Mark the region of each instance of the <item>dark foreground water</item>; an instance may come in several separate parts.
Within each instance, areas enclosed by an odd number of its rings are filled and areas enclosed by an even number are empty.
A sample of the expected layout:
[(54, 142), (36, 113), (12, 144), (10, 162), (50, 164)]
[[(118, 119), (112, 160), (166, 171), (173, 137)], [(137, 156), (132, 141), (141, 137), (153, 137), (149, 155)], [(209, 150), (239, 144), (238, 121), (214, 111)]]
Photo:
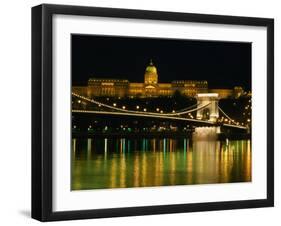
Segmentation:
[(87, 189), (108, 188), (142, 187), (147, 186), (181, 185), (194, 184), (219, 183), (240, 182), (247, 182), (251, 181), (251, 145), (250, 140), (235, 140), (226, 142), (216, 141), (191, 141), (188, 139), (127, 139), (72, 139), (72, 177), (71, 186), (73, 190)]

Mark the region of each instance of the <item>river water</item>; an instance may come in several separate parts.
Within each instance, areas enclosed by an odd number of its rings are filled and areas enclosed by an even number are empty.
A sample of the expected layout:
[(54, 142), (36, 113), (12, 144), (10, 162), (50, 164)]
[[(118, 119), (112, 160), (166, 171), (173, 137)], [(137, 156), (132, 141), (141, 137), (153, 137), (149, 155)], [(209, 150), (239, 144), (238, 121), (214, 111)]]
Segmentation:
[(163, 138), (147, 139), (143, 138), (135, 139), (129, 139), (125, 138), (117, 139), (110, 138), (104, 139), (80, 139), (72, 139), (72, 155), (71, 186), (72, 190), (93, 189), (118, 188), (177, 185), (204, 184), (219, 183), (242, 182), (247, 182), (251, 181), (251, 140), (240, 140), (220, 141), (216, 140), (206, 141), (196, 141), (186, 138), (179, 139)]

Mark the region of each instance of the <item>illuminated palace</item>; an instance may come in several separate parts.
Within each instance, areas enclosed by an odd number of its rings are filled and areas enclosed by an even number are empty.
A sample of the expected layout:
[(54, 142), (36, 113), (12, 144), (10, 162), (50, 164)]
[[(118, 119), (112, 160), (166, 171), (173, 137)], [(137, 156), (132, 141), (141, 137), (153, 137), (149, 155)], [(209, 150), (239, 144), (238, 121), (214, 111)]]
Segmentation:
[(199, 93), (203, 93), (212, 92), (219, 93), (220, 98), (225, 98), (234, 94), (232, 89), (218, 89), (212, 90), (208, 89), (208, 82), (204, 80), (203, 81), (187, 80), (175, 80), (170, 83), (158, 83), (158, 73), (156, 67), (151, 60), (149, 65), (146, 67), (144, 75), (144, 83), (134, 83), (124, 79), (112, 79), (90, 78), (88, 81), (88, 86), (73, 86), (72, 91), (84, 96), (93, 97), (97, 96), (118, 97), (152, 97), (167, 96), (171, 96), (177, 91), (186, 96), (195, 97)]

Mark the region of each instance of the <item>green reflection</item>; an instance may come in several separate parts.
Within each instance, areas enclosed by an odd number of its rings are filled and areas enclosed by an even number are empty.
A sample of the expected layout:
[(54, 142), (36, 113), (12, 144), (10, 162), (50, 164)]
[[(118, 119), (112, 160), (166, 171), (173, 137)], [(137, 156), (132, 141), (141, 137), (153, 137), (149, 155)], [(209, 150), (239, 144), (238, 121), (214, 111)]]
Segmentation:
[(250, 140), (220, 141), (192, 141), (187, 138), (179, 139), (125, 139), (127, 138), (117, 139), (106, 138), (104, 139), (72, 139), (72, 180), (71, 182), (73, 190), (87, 189), (137, 187), (152, 186), (179, 185), (215, 183), (246, 182), (251, 181), (251, 144)]

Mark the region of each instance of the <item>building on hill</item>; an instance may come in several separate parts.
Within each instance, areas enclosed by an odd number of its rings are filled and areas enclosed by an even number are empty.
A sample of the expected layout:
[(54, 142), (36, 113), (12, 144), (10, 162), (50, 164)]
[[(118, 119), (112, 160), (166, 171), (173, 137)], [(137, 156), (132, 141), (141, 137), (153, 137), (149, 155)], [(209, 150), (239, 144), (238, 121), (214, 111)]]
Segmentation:
[[(194, 97), (199, 93), (203, 93), (214, 92), (219, 94), (220, 98), (225, 98), (229, 97), (233, 95), (233, 89), (208, 89), (208, 82), (205, 80), (174, 80), (170, 83), (158, 83), (158, 72), (156, 67), (151, 60), (149, 64), (146, 68), (144, 74), (144, 82), (142, 83), (131, 82), (125, 79), (96, 78), (89, 78), (87, 86), (73, 86), (72, 91), (78, 94), (92, 98), (93, 97), (151, 97), (168, 96), (172, 96), (177, 91), (181, 94), (185, 96)], [(237, 86), (235, 90), (238, 90)], [(242, 91), (239, 89), (240, 93)]]

